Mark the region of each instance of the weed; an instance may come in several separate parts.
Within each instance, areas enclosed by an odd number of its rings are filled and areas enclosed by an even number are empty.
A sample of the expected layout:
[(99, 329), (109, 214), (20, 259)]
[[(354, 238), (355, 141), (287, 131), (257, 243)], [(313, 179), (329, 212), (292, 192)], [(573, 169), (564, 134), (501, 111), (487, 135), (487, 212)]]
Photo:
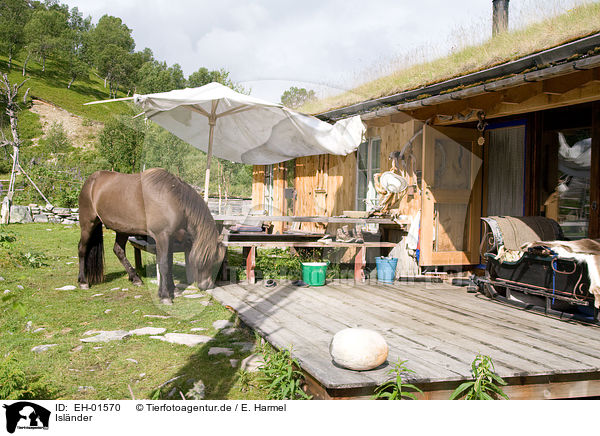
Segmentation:
[(47, 262), (48, 258), (44, 253), (38, 252), (23, 252), (19, 251), (16, 253), (11, 255), (14, 260), (19, 264), (26, 267), (33, 268), (39, 268), (43, 266), (48, 266)]
[(10, 248), (12, 247), (12, 243), (16, 241), (16, 238), (14, 233), (6, 229), (5, 225), (0, 225), (0, 246), (6, 248)]
[(238, 382), (240, 386), (240, 391), (244, 392), (248, 391), (252, 386), (253, 377), (251, 373), (250, 372), (246, 370), (240, 369), (238, 372)]
[(506, 385), (505, 381), (495, 373), (495, 369), (492, 360), (489, 356), (478, 354), (472, 363), (471, 370), (473, 377), (473, 381), (466, 382), (457, 387), (455, 391), (451, 394), (450, 400), (458, 399), (464, 396), (466, 400), (492, 400), (501, 398), (509, 399), (498, 385)]
[(11, 356), (6, 356), (0, 360), (0, 379), (2, 382), (0, 385), (0, 399), (7, 400), (36, 399), (50, 399), (55, 397), (57, 392), (51, 387), (47, 383), (42, 377), (34, 376), (27, 376), (16, 359)]
[[(373, 396), (372, 399), (400, 400), (405, 398), (416, 399), (415, 392), (422, 393), (422, 390), (412, 384), (407, 383), (403, 383), (402, 377), (402, 373), (414, 373), (414, 371), (409, 369), (405, 366), (406, 361), (402, 361), (398, 360), (388, 372), (389, 375), (395, 375), (394, 379), (385, 382), (377, 387)], [(406, 391), (408, 389), (412, 390), (413, 392)]]
[(260, 380), (267, 383), (268, 398), (277, 400), (292, 399), (311, 399), (312, 397), (306, 394), (302, 389), (304, 375), (295, 368), (299, 368), (299, 364), (296, 359), (292, 358), (290, 349), (283, 349), (276, 351), (266, 345), (261, 347), (263, 358), (263, 363), (259, 368), (261, 375)]

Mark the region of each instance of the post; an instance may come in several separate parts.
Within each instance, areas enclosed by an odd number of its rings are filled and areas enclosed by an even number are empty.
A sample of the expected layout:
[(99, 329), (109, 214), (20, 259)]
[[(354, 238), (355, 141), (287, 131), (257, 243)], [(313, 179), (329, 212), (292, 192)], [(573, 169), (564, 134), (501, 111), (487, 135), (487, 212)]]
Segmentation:
[(508, 18), (509, 0), (492, 0), (493, 6), (493, 15), (492, 32), (492, 36), (495, 36), (504, 32), (508, 31)]

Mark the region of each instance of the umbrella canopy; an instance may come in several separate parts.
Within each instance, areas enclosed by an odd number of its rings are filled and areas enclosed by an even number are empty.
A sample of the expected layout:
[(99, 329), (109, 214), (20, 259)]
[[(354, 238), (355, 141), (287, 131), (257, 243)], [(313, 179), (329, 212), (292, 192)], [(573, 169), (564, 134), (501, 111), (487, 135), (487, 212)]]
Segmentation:
[(210, 156), (214, 156), (240, 163), (262, 165), (277, 163), (303, 156), (325, 154), (346, 155), (356, 150), (366, 129), (359, 116), (342, 120), (332, 125), (311, 116), (297, 112), (277, 103), (272, 103), (237, 92), (221, 84), (214, 82), (201, 87), (181, 89), (168, 92), (133, 96), (133, 101), (142, 107), (147, 117), (191, 145), (208, 153), (207, 170), (205, 184), (205, 199), (208, 194), (208, 182), (210, 171)]

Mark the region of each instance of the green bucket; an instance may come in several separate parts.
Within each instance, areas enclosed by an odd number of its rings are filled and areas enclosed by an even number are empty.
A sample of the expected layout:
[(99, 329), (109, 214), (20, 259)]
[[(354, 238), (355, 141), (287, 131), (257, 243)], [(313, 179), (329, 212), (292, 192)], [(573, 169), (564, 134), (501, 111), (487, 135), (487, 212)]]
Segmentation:
[(307, 284), (311, 286), (323, 286), (325, 283), (327, 266), (329, 265), (329, 261), (324, 262), (302, 262), (302, 280)]

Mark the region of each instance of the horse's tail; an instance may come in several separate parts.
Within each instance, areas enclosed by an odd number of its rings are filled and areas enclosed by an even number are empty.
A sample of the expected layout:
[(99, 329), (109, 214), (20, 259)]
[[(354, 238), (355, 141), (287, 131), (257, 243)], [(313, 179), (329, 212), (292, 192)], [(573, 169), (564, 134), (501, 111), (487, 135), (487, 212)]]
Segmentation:
[(85, 272), (87, 281), (89, 285), (100, 283), (104, 281), (104, 253), (103, 236), (102, 223), (98, 223), (92, 231), (88, 242), (87, 251), (85, 258)]

